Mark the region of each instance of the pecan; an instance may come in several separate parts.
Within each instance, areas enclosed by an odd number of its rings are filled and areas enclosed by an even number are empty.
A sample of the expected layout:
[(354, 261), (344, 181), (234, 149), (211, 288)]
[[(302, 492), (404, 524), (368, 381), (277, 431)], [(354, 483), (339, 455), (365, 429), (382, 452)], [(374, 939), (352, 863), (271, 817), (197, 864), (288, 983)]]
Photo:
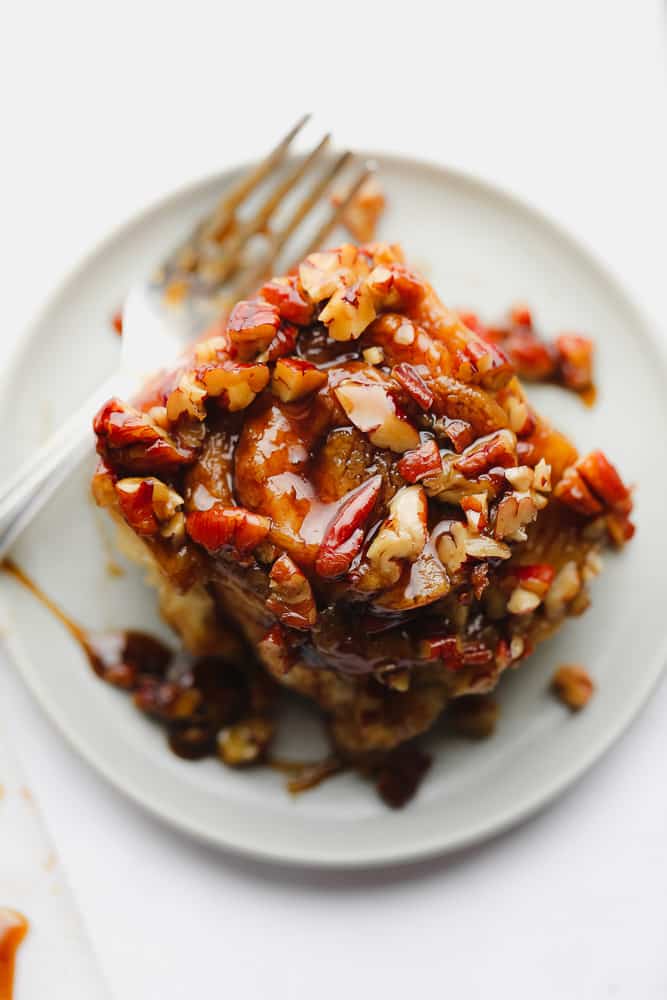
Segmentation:
[(576, 598), (582, 587), (582, 580), (576, 562), (570, 560), (563, 565), (555, 576), (550, 586), (544, 602), (547, 616), (550, 620), (556, 620), (564, 615), (568, 604)]
[(503, 496), (497, 506), (494, 527), (494, 535), (496, 539), (511, 538), (515, 536), (526, 538), (523, 530), (525, 525), (535, 520), (538, 509), (534, 500), (529, 494), (512, 492)]
[(186, 520), (186, 531), (193, 541), (201, 545), (210, 553), (215, 554), (227, 546), (242, 556), (250, 552), (265, 539), (270, 529), (270, 519), (239, 507), (227, 507), (220, 503), (216, 503), (207, 510), (195, 511), (188, 514)]
[(293, 357), (289, 357), (277, 360), (271, 384), (272, 392), (284, 402), (292, 402), (300, 399), (322, 388), (327, 382), (327, 374), (308, 361)]
[(115, 486), (121, 510), (125, 519), (138, 534), (145, 535), (156, 534), (159, 529), (159, 522), (169, 522), (184, 502), (181, 496), (158, 479), (151, 477), (146, 479), (136, 478), (126, 478), (118, 481)]
[(231, 767), (247, 766), (256, 763), (264, 757), (267, 751), (275, 730), (274, 722), (262, 716), (251, 716), (238, 723), (224, 728), (218, 733), (217, 740), (218, 755), (225, 764)]
[(466, 528), (460, 521), (443, 521), (434, 529), (433, 540), (438, 557), (450, 574), (456, 573), (461, 566), (466, 560), (467, 555), (468, 535)]
[(218, 365), (212, 365), (199, 369), (198, 374), (209, 396), (218, 399), (218, 404), (233, 413), (250, 405), (267, 384), (269, 379), (269, 370), (265, 364), (257, 363), (243, 363), (231, 361), (225, 361)]
[(267, 607), (286, 626), (307, 631), (316, 623), (317, 611), (310, 583), (300, 569), (287, 554), (283, 554), (272, 566), (269, 576), (270, 594), (266, 603)]
[(551, 347), (539, 339), (533, 332), (521, 329), (511, 331), (502, 344), (510, 357), (520, 377), (528, 381), (543, 381), (553, 377), (556, 371), (556, 357)]
[(357, 256), (356, 248), (348, 243), (335, 250), (315, 253), (309, 255), (299, 266), (298, 276), (300, 284), (312, 302), (317, 303), (332, 296), (339, 288), (345, 278), (351, 279), (350, 267), (355, 263)]
[(553, 567), (548, 564), (533, 564), (529, 565), (520, 565), (515, 568), (514, 574), (522, 587), (535, 593), (540, 597), (543, 597), (553, 581), (555, 573)]
[(533, 591), (522, 586), (518, 586), (512, 591), (507, 606), (508, 613), (520, 615), (531, 613), (541, 604), (541, 597)]
[(357, 340), (375, 318), (376, 313), (371, 292), (363, 281), (357, 281), (350, 285), (339, 287), (331, 296), (327, 304), (320, 313), (318, 318), (327, 328), (329, 336), (337, 341)]
[(368, 549), (367, 555), (370, 565), (377, 570), (381, 579), (391, 584), (398, 580), (401, 571), (400, 560), (414, 562), (423, 550), (427, 539), (427, 499), (421, 486), (415, 485), (402, 488), (396, 493), (389, 505), (389, 513)]
[(564, 383), (567, 387), (577, 391), (581, 391), (590, 387), (593, 379), (593, 358), (594, 346), (592, 341), (588, 338), (572, 334), (563, 334), (556, 338), (555, 346), (558, 357), (561, 375)]
[(486, 494), (477, 494), (462, 497), (461, 502), (461, 506), (466, 516), (467, 523), (470, 530), (477, 534), (484, 530), (488, 524), (488, 503)]
[(590, 489), (579, 472), (576, 466), (570, 466), (565, 471), (554, 491), (554, 496), (579, 513), (588, 516), (599, 514), (603, 511), (603, 506)]
[(417, 449), (405, 453), (397, 464), (398, 471), (407, 482), (412, 483), (438, 475), (442, 469), (442, 464), (440, 452), (434, 439), (429, 439), (421, 444)]
[(151, 444), (160, 438), (160, 431), (153, 425), (145, 414), (116, 398), (111, 398), (100, 408), (93, 421), (93, 428), (98, 438), (104, 439), (110, 447), (119, 448), (139, 443), (144, 444)]
[(503, 430), (485, 441), (476, 443), (465, 451), (463, 455), (454, 462), (454, 467), (468, 479), (472, 479), (494, 467), (499, 466), (507, 468), (516, 465), (516, 440), (513, 433), (508, 430)]
[(273, 338), (268, 345), (266, 349), (258, 356), (257, 360), (264, 362), (270, 362), (294, 353), (297, 344), (299, 331), (297, 327), (283, 322)]
[(629, 491), (624, 484), (615, 468), (601, 451), (593, 451), (577, 463), (576, 468), (592, 491), (609, 507), (622, 509), (624, 513), (629, 513), (627, 505), (630, 496)]
[(514, 373), (514, 369), (509, 359), (500, 347), (472, 333), (466, 345), (465, 353), (468, 360), (472, 365), (474, 376), (484, 388), (495, 391), (505, 386)]
[(376, 475), (356, 489), (342, 503), (326, 530), (315, 561), (315, 569), (320, 576), (327, 578), (339, 576), (347, 572), (353, 560), (361, 548), (364, 538), (364, 526), (376, 503), (382, 487), (382, 476)]
[(466, 536), (464, 546), (464, 554), (472, 558), (484, 560), (493, 559), (508, 559), (511, 555), (511, 550), (506, 544), (488, 536), (484, 535)]
[(203, 421), (207, 415), (204, 403), (207, 393), (206, 387), (201, 383), (194, 372), (187, 372), (182, 375), (177, 387), (168, 396), (166, 406), (167, 418), (170, 423), (175, 423), (183, 413), (199, 421)]
[(233, 342), (269, 340), (274, 336), (280, 325), (280, 314), (277, 306), (259, 299), (243, 300), (235, 305), (230, 314), (227, 323), (227, 331)]
[(587, 671), (576, 665), (562, 665), (555, 673), (551, 681), (552, 690), (563, 703), (573, 711), (579, 711), (585, 706), (593, 695), (595, 686)]
[(159, 524), (153, 508), (153, 482), (146, 480), (121, 480), (115, 487), (118, 497), (119, 505), (124, 518), (137, 534), (147, 536), (157, 534), (159, 530)]
[(375, 266), (366, 280), (366, 284), (371, 291), (377, 308), (399, 310), (409, 312), (414, 309), (425, 296), (426, 290), (424, 282), (410, 270), (399, 264)]
[(533, 324), (531, 310), (525, 303), (517, 303), (510, 309), (510, 320), (513, 325), (524, 327), (532, 329)]
[(388, 448), (395, 452), (402, 453), (419, 446), (420, 440), (418, 431), (400, 412), (386, 385), (381, 382), (357, 379), (344, 379), (334, 390), (337, 398), (352, 424), (368, 436), (371, 442), (381, 448)]
[(392, 375), (402, 386), (408, 394), (417, 404), (423, 411), (428, 411), (434, 402), (434, 397), (433, 393), (424, 380), (415, 366), (408, 363), (403, 363), (396, 366), (392, 369)]
[(152, 472), (156, 469), (166, 469), (190, 463), (193, 459), (193, 451), (178, 447), (166, 434), (162, 428), (156, 426), (145, 413), (115, 398), (103, 405), (94, 418), (93, 427), (98, 439), (98, 452), (103, 453), (105, 446), (115, 449), (123, 449), (121, 460), (123, 466), (140, 471)]
[(302, 326), (306, 326), (313, 320), (313, 305), (305, 299), (299, 289), (296, 276), (288, 276), (289, 277), (274, 278), (262, 287), (259, 294), (268, 302), (277, 307), (281, 317), (289, 322)]

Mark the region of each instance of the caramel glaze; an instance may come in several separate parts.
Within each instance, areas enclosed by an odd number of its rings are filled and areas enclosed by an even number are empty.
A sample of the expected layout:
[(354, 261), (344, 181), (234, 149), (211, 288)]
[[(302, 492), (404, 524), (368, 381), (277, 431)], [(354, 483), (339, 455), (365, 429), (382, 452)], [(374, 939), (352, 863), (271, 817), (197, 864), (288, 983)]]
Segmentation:
[[(245, 670), (217, 656), (192, 657), (182, 651), (175, 653), (160, 640), (146, 633), (134, 630), (89, 631), (73, 620), (11, 559), (5, 559), (0, 566), (23, 586), (62, 623), (84, 652), (95, 674), (107, 683), (132, 693), (134, 704), (142, 712), (165, 727), (168, 746), (174, 754), (186, 760), (197, 760), (216, 754), (216, 735), (221, 728), (240, 720), (248, 714), (271, 712), (276, 695), (275, 686), (256, 665), (249, 651)], [(391, 754), (349, 761), (331, 755), (319, 761), (296, 761), (270, 757), (265, 761), (271, 768), (287, 776), (286, 786), (291, 795), (297, 795), (317, 787), (330, 778), (352, 767), (375, 781), (380, 795), (389, 807), (400, 808), (413, 797), (428, 764), (414, 765), (414, 748), (400, 748)], [(15, 950), (25, 934), (23, 930), (14, 932)], [(0, 965), (0, 986), (3, 982), (4, 966)], [(11, 997), (11, 993), (0, 993), (0, 1000)], [(425, 761), (425, 755), (418, 751), (419, 762)], [(0, 932), (2, 915), (14, 913), (0, 910)], [(3, 953), (0, 939), (0, 964)]]
[(28, 920), (20, 913), (10, 908), (0, 907), (0, 1000), (12, 1000), (16, 959), (16, 955), (19, 947), (28, 932), (29, 926)]

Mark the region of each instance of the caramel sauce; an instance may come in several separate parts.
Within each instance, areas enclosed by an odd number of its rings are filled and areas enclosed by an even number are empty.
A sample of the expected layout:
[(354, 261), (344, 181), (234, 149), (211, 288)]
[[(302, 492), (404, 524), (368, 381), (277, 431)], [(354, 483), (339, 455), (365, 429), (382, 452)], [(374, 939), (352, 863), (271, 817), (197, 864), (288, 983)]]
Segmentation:
[(328, 779), (344, 771), (347, 767), (342, 761), (335, 757), (330, 757), (319, 761), (292, 761), (275, 758), (269, 759), (267, 763), (270, 768), (288, 776), (287, 789), (294, 796), (318, 786)]
[(29, 929), (29, 923), (23, 915), (12, 909), (1, 906), (0, 911), (0, 1000), (12, 1000), (16, 957), (18, 949)]
[(594, 406), (597, 400), (597, 390), (595, 385), (591, 385), (580, 392), (579, 395), (584, 405), (590, 408)]
[(171, 650), (159, 640), (145, 633), (134, 630), (110, 630), (102, 632), (87, 631), (71, 618), (19, 567), (7, 557), (0, 565), (3, 570), (12, 576), (61, 622), (82, 649), (95, 673), (100, 677), (123, 688), (131, 686), (132, 675), (140, 669), (149, 673), (155, 673), (165, 669), (172, 656)]
[[(82, 649), (96, 675), (106, 682), (132, 693), (136, 707), (166, 727), (168, 746), (174, 754), (186, 760), (197, 760), (216, 754), (216, 732), (227, 723), (242, 716), (252, 698), (247, 679), (241, 670), (214, 656), (194, 658), (182, 653), (174, 654), (164, 643), (149, 634), (132, 630), (88, 631), (72, 619), (11, 559), (4, 559), (0, 568), (12, 576), (61, 622)], [(431, 760), (411, 746), (380, 756), (371, 770), (360, 762), (354, 769), (375, 781), (380, 795), (391, 808), (399, 808), (412, 798)], [(290, 794), (297, 795), (314, 788), (352, 766), (333, 755), (318, 761), (296, 761), (277, 758), (266, 759), (266, 765), (287, 777), (286, 786)], [(27, 930), (27, 922), (12, 910), (0, 911), (0, 935), (3, 927), (2, 918), (6, 913), (6, 940), (14, 943), (10, 966), (3, 958), (3, 940), (0, 936), (0, 986), (7, 980), (10, 992), (0, 990), (0, 1000), (11, 1000), (11, 974), (13, 970), (13, 955)], [(337, 503), (321, 505), (335, 510)]]

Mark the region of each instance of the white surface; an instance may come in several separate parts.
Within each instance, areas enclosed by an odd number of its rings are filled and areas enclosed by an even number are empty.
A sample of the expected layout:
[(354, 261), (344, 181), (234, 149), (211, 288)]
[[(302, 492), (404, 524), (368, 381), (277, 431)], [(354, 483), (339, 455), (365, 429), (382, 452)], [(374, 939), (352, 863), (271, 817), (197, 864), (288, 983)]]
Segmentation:
[[(621, 558), (607, 558), (605, 572), (592, 588), (593, 606), (580, 623), (572, 623), (499, 686), (501, 721), (493, 740), (473, 746), (434, 731), (430, 743), (436, 759), (414, 802), (400, 814), (388, 812), (368, 786), (351, 773), (294, 802), (285, 793), (281, 779), (267, 769), (240, 773), (220, 768), (219, 762), (184, 763), (165, 751), (163, 732), (134, 710), (128, 698), (101, 687), (63, 626), (16, 583), (0, 576), (0, 597), (8, 609), (7, 639), (31, 689), (71, 742), (112, 782), (159, 817), (210, 842), (275, 861), (356, 866), (421, 859), (442, 850), (468, 846), (515, 823), (558, 794), (590, 766), (634, 717), (662, 670), (667, 649), (663, 594), (641, 583), (661, 576), (667, 557), (664, 523), (665, 467), (655, 459), (654, 435), (637, 435), (637, 427), (667, 426), (667, 371), (659, 350), (632, 306), (599, 266), (557, 229), (523, 205), (468, 177), (401, 158), (377, 155), (378, 173), (390, 203), (377, 235), (387, 239), (400, 232), (409, 260), (426, 261), (430, 280), (456, 304), (473, 303), (482, 316), (497, 317), (517, 295), (533, 304), (538, 320), (548, 332), (582, 328), (601, 344), (596, 373), (598, 397), (593, 411), (554, 387), (530, 390), (536, 405), (585, 449), (598, 446), (611, 453), (630, 483), (640, 481), (634, 512), (641, 530)], [(158, 259), (164, 252), (165, 231), (186, 232), (211, 208), (227, 181), (217, 175), (142, 213), (87, 261), (57, 293), (22, 342), (16, 360), (5, 373), (5, 385), (43, 382), (42, 401), (52, 413), (67, 414), (74, 393), (91, 391), (98, 377), (85, 354), (91, 335), (109, 341), (109, 288), (133, 280), (138, 258)], [(89, 500), (91, 454), (26, 530), (13, 551), (19, 565), (76, 620), (93, 629), (133, 627), (163, 631), (153, 597), (134, 566), (120, 579), (107, 573), (110, 526)], [(574, 720), (547, 692), (555, 663), (583, 661), (600, 687), (590, 707)], [(316, 713), (302, 707), (280, 723), (277, 753), (287, 758), (316, 759), (327, 751)], [(23, 446), (42, 443), (41, 424), (26, 412), (22, 420)], [(21, 460), (15, 441), (0, 441), (0, 463)], [(11, 423), (16, 408), (6, 391), (0, 402), (0, 425)], [(629, 390), (634, 418), (629, 421), (621, 405)], [(616, 649), (628, 649), (627, 661), (615, 656)]]
[(0, 885), (2, 889), (2, 902), (24, 914), (30, 914), (28, 934), (19, 948), (15, 984), (17, 997), (25, 996), (44, 997), (51, 995), (55, 983), (68, 1000), (88, 1000), (108, 997), (108, 993), (62, 872), (57, 853), (46, 832), (35, 800), (27, 789), (25, 777), (14, 754), (11, 742), (4, 732), (0, 738)]
[[(253, 2), (231, 15), (219, 5), (192, 4), (169, 15), (162, 6), (58, 4), (47, 11), (38, 3), (15, 4), (0, 41), (4, 150), (0, 216), (3, 220), (5, 341), (77, 256), (116, 221), (183, 180), (262, 149), (270, 124), (283, 126), (306, 104), (314, 105), (342, 142), (400, 148), (470, 167), (524, 193), (595, 245), (657, 314), (664, 308), (665, 158), (664, 32), (662, 4), (614, 3), (441, 3), (439, 24), (358, 5), (338, 4), (328, 20), (299, 5), (287, 27), (283, 7), (267, 15)], [(445, 991), (463, 997), (664, 997), (667, 981), (665, 950), (667, 795), (662, 765), (667, 691), (664, 684), (632, 731), (576, 789), (538, 819), (478, 850), (405, 872), (322, 877), (239, 863), (172, 834), (130, 806), (80, 763), (43, 719), (12, 674), (2, 671), (2, 706), (9, 705), (31, 785), (42, 804), (109, 979), (122, 1000), (237, 992), (249, 997), (334, 997)], [(222, 102), (243, 93), (243, 106), (231, 110)], [(656, 461), (664, 457), (664, 442), (656, 432)], [(322, 67), (322, 41), (326, 36), (328, 60)], [(103, 349), (95, 337), (90, 356)], [(283, 24), (279, 41), (272, 19)]]

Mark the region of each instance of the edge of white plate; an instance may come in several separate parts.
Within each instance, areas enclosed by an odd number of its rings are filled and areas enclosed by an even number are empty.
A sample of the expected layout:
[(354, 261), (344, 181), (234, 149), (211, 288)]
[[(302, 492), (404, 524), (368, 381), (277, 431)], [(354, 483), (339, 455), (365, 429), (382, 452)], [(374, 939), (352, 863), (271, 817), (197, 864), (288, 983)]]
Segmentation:
[[(182, 816), (169, 812), (130, 782), (120, 782), (102, 757), (61, 726), (57, 714), (42, 696), (33, 664), (14, 629), (8, 629), (2, 641), (29, 689), (50, 721), (84, 760), (93, 767), (116, 789), (152, 815), (200, 841), (248, 858), (306, 868), (337, 869), (366, 869), (414, 863), (472, 846), (521, 823), (547, 806), (583, 776), (620, 737), (638, 716), (661, 677), (667, 658), (667, 635), (658, 647), (635, 698), (611, 727), (589, 745), (588, 750), (554, 780), (535, 792), (528, 793), (518, 803), (515, 798), (505, 811), (468, 828), (465, 833), (452, 837), (445, 847), (438, 841), (437, 832), (416, 837), (409, 848), (385, 848), (378, 852), (358, 851), (354, 859), (312, 849), (307, 857), (302, 849), (283, 846), (275, 853), (260, 845), (226, 840), (222, 829), (214, 836), (206, 829)], [(400, 166), (449, 175), (456, 182), (492, 195), (538, 222), (596, 271), (635, 319), (637, 329), (653, 350), (658, 360), (661, 380), (667, 385), (667, 346), (653, 332), (654, 323), (646, 311), (638, 306), (619, 278), (579, 236), (575, 237), (528, 200), (471, 172), (450, 168), (432, 160), (374, 152), (360, 152), (358, 156)], [(119, 225), (80, 259), (58, 284), (10, 352), (0, 383), (0, 392), (4, 392), (26, 343), (33, 337), (55, 298), (63, 294), (95, 257), (133, 228), (159, 213), (165, 206), (196, 188), (212, 185), (215, 180), (243, 169), (249, 164), (242, 164), (223, 171), (216, 171), (182, 185)]]

